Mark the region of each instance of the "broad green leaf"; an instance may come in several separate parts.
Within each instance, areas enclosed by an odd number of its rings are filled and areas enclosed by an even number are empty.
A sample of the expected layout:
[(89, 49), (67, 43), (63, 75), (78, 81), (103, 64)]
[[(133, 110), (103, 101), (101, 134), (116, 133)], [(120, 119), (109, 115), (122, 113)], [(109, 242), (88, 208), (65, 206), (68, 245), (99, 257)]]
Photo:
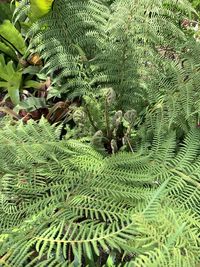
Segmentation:
[(20, 101), (20, 97), (19, 93), (21, 85), (22, 77), (22, 72), (20, 71), (16, 71), (13, 66), (13, 62), (11, 60), (6, 66), (1, 56), (0, 58), (0, 79), (3, 81), (0, 81), (0, 87), (2, 87), (6, 89), (10, 98), (14, 105), (17, 105)]
[(18, 112), (20, 109), (24, 109), (29, 112), (36, 110), (36, 109), (45, 108), (47, 107), (45, 98), (38, 98), (31, 96), (33, 97), (28, 97), (28, 98), (22, 101), (15, 107), (14, 111)]
[(40, 70), (40, 67), (38, 66), (29, 66), (23, 70), (23, 74), (29, 74), (33, 75), (37, 74)]
[(22, 73), (20, 72), (15, 72), (11, 78), (8, 83), (8, 93), (14, 105), (17, 105), (20, 101), (20, 97), (19, 93), (21, 82), (22, 77)]
[(0, 87), (7, 87), (7, 82), (1, 81), (0, 82)]
[(30, 12), (31, 10), (30, 16), (32, 20), (38, 19), (39, 18), (43, 16), (49, 12), (52, 6), (52, 4), (54, 0), (30, 0), (30, 7), (31, 5)]
[(9, 20), (5, 20), (0, 26), (0, 36), (6, 44), (7, 45), (8, 45), (14, 49), (22, 55), (26, 52), (26, 47), (25, 42), (21, 34), (20, 33)]
[(17, 60), (17, 57), (13, 49), (2, 42), (0, 42), (0, 52), (2, 52), (7, 55), (14, 60)]
[(6, 65), (6, 69), (7, 73), (9, 75), (9, 79), (12, 75), (13, 77), (13, 75), (15, 72), (15, 71), (13, 67), (13, 62), (12, 61), (8, 62), (8, 64)]
[(35, 88), (36, 89), (40, 87), (41, 85), (41, 83), (33, 80), (29, 80), (25, 82), (24, 87), (25, 88)]
[(0, 64), (0, 79), (5, 80), (5, 81), (9, 80), (9, 74), (7, 72), (7, 68), (6, 68)]
[(5, 60), (3, 54), (0, 54), (0, 66), (3, 66), (4, 68), (5, 64)]

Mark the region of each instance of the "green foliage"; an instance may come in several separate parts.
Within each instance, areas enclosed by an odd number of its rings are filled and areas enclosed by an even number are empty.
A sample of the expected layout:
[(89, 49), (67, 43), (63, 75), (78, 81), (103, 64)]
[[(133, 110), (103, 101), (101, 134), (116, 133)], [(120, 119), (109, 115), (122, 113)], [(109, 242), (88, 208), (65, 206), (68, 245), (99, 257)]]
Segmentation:
[(198, 247), (199, 210), (200, 189), (199, 184), (199, 142), (200, 134), (199, 129), (192, 129), (182, 144), (176, 150), (176, 132), (170, 134), (160, 128), (155, 130), (152, 148), (143, 150), (143, 140), (137, 153), (119, 153), (111, 157), (104, 157), (87, 145), (76, 141), (59, 140), (61, 128), (49, 125), (43, 118), (38, 124), (30, 120), (26, 126), (21, 123), (15, 125), (2, 121), (0, 136), (0, 151), (5, 156), (0, 158), (1, 190), (0, 220), (2, 245), (0, 251), (2, 266), (44, 266), (48, 263), (54, 262), (55, 266), (64, 266), (67, 260), (75, 266), (100, 266), (100, 258), (105, 259), (104, 264), (108, 256), (118, 254), (114, 261), (116, 266), (121, 262), (122, 266), (130, 261), (136, 266), (188, 266), (195, 267), (199, 258)]
[(1, 3), (0, 1), (0, 23), (1, 23), (5, 20), (11, 20), (12, 18), (12, 17), (14, 10), (14, 6), (8, 3)]
[(54, 0), (30, 0), (30, 18), (33, 20), (35, 20), (43, 16), (49, 12), (51, 8), (52, 4)]
[(4, 54), (15, 60), (17, 60), (17, 56), (16, 55), (14, 50), (13, 52), (13, 49), (5, 44), (6, 43), (0, 42), (0, 51)]
[[(16, 107), (20, 102), (20, 96), (24, 89), (31, 89), (29, 88), (39, 89), (44, 85), (39, 82), (36, 76), (37, 74), (39, 77), (40, 66), (29, 66), (32, 64), (37, 64), (37, 60), (42, 60), (36, 55), (31, 55), (28, 57), (29, 53), (30, 53), (27, 49), (26, 43), (21, 31), (16, 28), (9, 20), (5, 20), (0, 26), (0, 51), (2, 52), (0, 55), (0, 87), (8, 93), (5, 97), (9, 97), (11, 101)], [(36, 63), (34, 61), (34, 56), (36, 59)]]
[(20, 102), (19, 91), (21, 86), (22, 80), (22, 72), (19, 70), (15, 70), (14, 65), (13, 67), (13, 62), (11, 61), (6, 64), (3, 56), (1, 54), (0, 57), (0, 87), (6, 88), (7, 91), (10, 98), (14, 105), (16, 105)]
[(200, 11), (200, 4), (198, 0), (190, 0), (190, 1), (194, 7), (197, 11)]
[(25, 110), (29, 112), (31, 112), (38, 109), (42, 108), (46, 108), (47, 105), (45, 99), (41, 97), (39, 98), (32, 96), (31, 96), (26, 99), (20, 102), (18, 106), (14, 110), (19, 112), (19, 110)]
[[(163, 69), (164, 72), (154, 71), (154, 79), (148, 85), (149, 90), (148, 93), (148, 100), (149, 104), (148, 106), (147, 113), (154, 114), (161, 110), (163, 117), (167, 119), (168, 123), (168, 127), (173, 129), (177, 128), (182, 130), (183, 132), (187, 133), (190, 128), (198, 124), (200, 111), (199, 106), (199, 92), (198, 88), (199, 80), (199, 64), (196, 55), (199, 50), (199, 44), (194, 41), (189, 41), (183, 49), (187, 49), (187, 52), (179, 56), (179, 60), (168, 62)], [(157, 88), (156, 92), (154, 88)]]
[[(200, 151), (199, 58), (200, 48), (196, 38), (182, 25), (183, 19), (197, 13), (187, 1), (118, 0), (112, 1), (95, 0), (73, 1), (55, 0), (45, 11), (40, 8), (44, 2), (22, 0), (14, 15), (15, 21), (23, 21), (30, 28), (28, 35), (29, 51), (40, 55), (44, 62), (43, 73), (52, 77), (54, 87), (76, 100), (70, 105), (64, 102), (65, 125), (49, 125), (44, 118), (37, 122), (9, 122), (6, 118), (0, 122), (0, 159), (0, 265), (4, 267), (80, 266), (181, 267), (197, 267), (199, 263), (200, 193)], [(29, 75), (21, 88), (38, 87), (38, 82), (32, 79), (37, 71), (29, 67), (22, 72)], [(41, 107), (44, 99), (39, 100), (32, 96), (18, 106), (33, 110), (34, 106)], [(61, 105), (58, 101), (49, 113), (58, 112)], [(3, 68), (11, 71), (11, 63), (3, 63)], [(41, 18), (37, 20), (36, 10)], [(34, 18), (30, 21), (32, 11)]]
[[(26, 47), (25, 42), (19, 31), (17, 30), (9, 20), (5, 20), (0, 26), (0, 38), (3, 42), (5, 46), (6, 44), (14, 53), (16, 52), (20, 55), (24, 55), (26, 51), (27, 48)], [(9, 54), (9, 56), (13, 57), (13, 53), (11, 54)], [(15, 58), (16, 60), (16, 57)]]
[(77, 139), (86, 138), (90, 140), (92, 145), (98, 150), (102, 151), (106, 150), (110, 152), (115, 153), (119, 150), (132, 150), (132, 138), (136, 133), (134, 127), (137, 123), (137, 114), (134, 109), (123, 112), (120, 110), (115, 111), (116, 98), (116, 94), (112, 88), (104, 88), (95, 93), (92, 93), (85, 95), (82, 100), (82, 104), (80, 107), (72, 106), (71, 111), (71, 116), (68, 117), (68, 122), (71, 118), (76, 125), (71, 130), (68, 126), (66, 138), (73, 138)]
[[(97, 85), (105, 87), (113, 87), (117, 94), (118, 109), (127, 108), (132, 108), (132, 104), (138, 107), (143, 107), (146, 96), (146, 86), (148, 82), (153, 68), (157, 69), (166, 64), (165, 60), (161, 59), (157, 48), (164, 46), (178, 49), (182, 42), (186, 42), (186, 36), (178, 24), (187, 15), (194, 11), (187, 1), (178, 1), (176, 5), (171, 0), (166, 2), (160, 1), (115, 1), (109, 9), (105, 1), (87, 1), (75, 2), (58, 0), (53, 3), (51, 12), (40, 20), (35, 22), (31, 28), (29, 34), (32, 38), (31, 47), (35, 49), (44, 59), (46, 64), (44, 69), (48, 75), (50, 74), (57, 78), (53, 82), (59, 81), (62, 86), (62, 91), (67, 92), (69, 91), (79, 95), (87, 91), (94, 89)], [(129, 98), (125, 97), (128, 93)]]
[(106, 19), (108, 15), (108, 9), (99, 1), (67, 1), (59, 0), (54, 2), (52, 11), (46, 16), (32, 25), (29, 35), (32, 37), (31, 48), (35, 48), (46, 62), (45, 69), (47, 74), (57, 73), (56, 76), (56, 80), (63, 80), (69, 79), (70, 80), (66, 85), (65, 90), (72, 87), (83, 88), (89, 88), (88, 80), (87, 76), (84, 72), (84, 66), (90, 59), (94, 57), (96, 53), (101, 47), (104, 35), (101, 28), (106, 24)]
[[(16, 106), (16, 105), (20, 104), (20, 95), (23, 91), (23, 89), (30, 88), (40, 89), (43, 85), (43, 84), (35, 80), (32, 80), (32, 75), (30, 75), (26, 76), (26, 79), (23, 75), (24, 73), (27, 74), (31, 73), (30, 69), (27, 69), (29, 68), (23, 70), (22, 66), (18, 65), (17, 68), (13, 62), (14, 61), (9, 61), (7, 64), (3, 55), (0, 55), (0, 88), (4, 88), (2, 89), (7, 92), (6, 98), (10, 98), (11, 102)], [(35, 103), (36, 106), (38, 106), (38, 103)], [(36, 101), (40, 103), (40, 100)]]
[[(174, 1), (114, 1), (108, 9), (108, 1), (89, 1), (74, 2), (58, 0), (54, 2), (50, 13), (32, 25), (29, 34), (32, 38), (31, 47), (41, 55), (45, 62), (44, 71), (53, 77), (56, 90), (66, 93), (70, 93), (71, 97), (79, 96), (92, 91), (96, 93), (98, 87), (111, 87), (116, 92), (117, 110), (136, 109), (138, 113), (143, 112), (147, 109), (151, 109), (158, 104), (167, 96), (168, 107), (170, 114), (171, 122), (176, 116), (176, 108), (182, 109), (182, 105), (174, 105), (172, 86), (176, 95), (177, 86), (185, 96), (182, 83), (189, 82), (183, 87), (187, 87), (188, 93), (192, 95), (196, 89), (191, 81), (198, 83), (198, 76), (192, 76), (193, 63), (185, 70), (180, 62), (185, 61), (185, 51), (191, 51), (191, 43), (187, 41), (187, 34), (180, 26), (183, 19), (195, 11), (187, 1), (178, 1), (175, 5)], [(16, 13), (23, 14), (22, 9), (23, 4)], [(192, 75), (187, 80), (188, 74)]]

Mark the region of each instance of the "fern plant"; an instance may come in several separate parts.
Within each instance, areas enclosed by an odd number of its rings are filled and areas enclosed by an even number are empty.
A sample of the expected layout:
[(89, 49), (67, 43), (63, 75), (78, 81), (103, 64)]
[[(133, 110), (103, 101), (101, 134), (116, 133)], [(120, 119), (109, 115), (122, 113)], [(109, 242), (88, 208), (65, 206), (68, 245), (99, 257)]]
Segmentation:
[[(32, 37), (31, 47), (35, 49), (44, 59), (46, 63), (44, 71), (48, 74), (55, 75), (56, 79), (64, 92), (69, 91), (80, 95), (86, 91), (91, 90), (98, 86), (112, 86), (117, 93), (118, 99), (118, 105), (120, 109), (128, 105), (125, 95), (129, 93), (129, 109), (132, 105), (143, 106), (146, 97), (144, 84), (149, 83), (149, 71), (153, 65), (156, 69), (162, 63), (157, 48), (161, 46), (177, 47), (182, 42), (186, 40), (185, 34), (179, 26), (176, 18), (179, 17), (179, 20), (187, 14), (194, 11), (187, 1), (179, 1), (175, 4), (173, 0), (167, 1), (112, 1), (113, 3), (108, 4), (109, 1), (88, 1), (74, 2), (58, 0), (53, 2), (50, 12), (40, 20), (35, 22), (30, 29), (29, 36)], [(29, 1), (23, 2), (16, 14), (23, 14), (22, 9)]]
[[(193, 65), (185, 73), (181, 62), (185, 60), (185, 51), (190, 51), (191, 47), (187, 42), (187, 34), (181, 26), (182, 19), (196, 12), (187, 1), (179, 1), (175, 3), (171, 0), (165, 1), (87, 1), (75, 2), (57, 0), (53, 2), (50, 12), (32, 25), (28, 36), (32, 38), (30, 46), (44, 58), (45, 63), (44, 72), (54, 77), (53, 82), (58, 90), (65, 93), (70, 93), (71, 97), (78, 96), (90, 91), (96, 92), (98, 87), (112, 87), (117, 95), (117, 110), (136, 109), (139, 113), (161, 102), (162, 95), (167, 95), (171, 88), (176, 92), (176, 87), (181, 85), (180, 78), (184, 84), (189, 70), (190, 82), (194, 77), (191, 77)], [(23, 8), (29, 8), (28, 1), (21, 1), (21, 5), (16, 12), (16, 19), (24, 15)], [(192, 96), (196, 89), (190, 84), (185, 85)], [(171, 116), (171, 122), (176, 117), (175, 110), (170, 108)], [(173, 96), (169, 95), (168, 107), (174, 104)], [(165, 58), (168, 50), (172, 58)], [(199, 83), (196, 75), (195, 77), (195, 82)], [(184, 96), (186, 91), (182, 89)]]
[(0, 150), (5, 156), (0, 158), (1, 188), (0, 225), (1, 229), (0, 264), (4, 266), (64, 266), (101, 266), (106, 263), (109, 255), (113, 255), (114, 264), (124, 266), (196, 266), (199, 259), (198, 247), (199, 209), (198, 204), (200, 196), (199, 179), (199, 129), (193, 129), (177, 151), (176, 146), (176, 134), (165, 131), (160, 128), (155, 130), (152, 149), (143, 148), (143, 140), (137, 152), (133, 153), (119, 153), (110, 157), (104, 157), (86, 144), (75, 141), (59, 140), (61, 129), (50, 125), (43, 119), (37, 124), (30, 120), (26, 126), (19, 123), (13, 125), (2, 121)]
[[(45, 64), (43, 71), (54, 79), (54, 84), (66, 93), (71, 93), (71, 97), (83, 95), (81, 108), (73, 114), (74, 121), (78, 124), (78, 135), (85, 135), (81, 142), (69, 137), (69, 127), (67, 134), (63, 137), (62, 126), (54, 125), (50, 126), (44, 118), (38, 122), (30, 121), (25, 125), (21, 122), (0, 121), (0, 167), (0, 265), (16, 267), (69, 266), (81, 266), (180, 267), (197, 267), (199, 263), (199, 238), (200, 216), (199, 203), (200, 197), (199, 176), (200, 156), (198, 119), (199, 113), (198, 81), (199, 63), (196, 55), (199, 50), (198, 44), (193, 39), (189, 41), (186, 33), (179, 23), (184, 16), (194, 11), (187, 1), (151, 1), (118, 1), (92, 0), (88, 1), (54, 0), (50, 11), (32, 24), (28, 35), (31, 39), (30, 48), (39, 53), (44, 60)], [(93, 147), (87, 143), (96, 128), (102, 130), (111, 143), (117, 129), (111, 129), (111, 120), (116, 124), (118, 118), (111, 108), (124, 114), (129, 109), (137, 111), (138, 116), (135, 122), (128, 125), (135, 134), (129, 136), (131, 143), (131, 152), (121, 152), (111, 155)], [(15, 13), (16, 19), (28, 16), (31, 6), (28, 0), (23, 0)], [(102, 105), (102, 96), (97, 94), (108, 87), (110, 92), (117, 92), (113, 107), (108, 107), (108, 96)], [(94, 128), (92, 132), (90, 125)]]
[(89, 60), (91, 60), (101, 48), (103, 42), (104, 36), (103, 26), (106, 24), (106, 20), (108, 16), (108, 8), (99, 1), (66, 1), (61, 0), (53, 2), (52, 11), (41, 19), (35, 22), (30, 29), (29, 35), (32, 39), (30, 47), (36, 50), (46, 62), (45, 69), (45, 73), (50, 74), (56, 73), (55, 82), (61, 80), (65, 85), (65, 91), (72, 88), (85, 88), (85, 90), (89, 88), (89, 81), (88, 76), (90, 71), (88, 68), (88, 75), (85, 70), (85, 66)]
[[(116, 94), (112, 88), (105, 88), (92, 93), (88, 94), (82, 97), (82, 102), (81, 106), (74, 105), (72, 104), (69, 108), (68, 117), (64, 120), (68, 122), (65, 127), (65, 131), (67, 131), (66, 138), (81, 139), (87, 139), (92, 145), (94, 147), (101, 152), (106, 151), (110, 153), (115, 153), (119, 150), (125, 150), (132, 151), (132, 136), (136, 135), (136, 131), (134, 127), (137, 123), (137, 114), (134, 109), (128, 110), (124, 113), (120, 110), (115, 111), (116, 98)], [(70, 126), (70, 122), (73, 123), (73, 127)]]

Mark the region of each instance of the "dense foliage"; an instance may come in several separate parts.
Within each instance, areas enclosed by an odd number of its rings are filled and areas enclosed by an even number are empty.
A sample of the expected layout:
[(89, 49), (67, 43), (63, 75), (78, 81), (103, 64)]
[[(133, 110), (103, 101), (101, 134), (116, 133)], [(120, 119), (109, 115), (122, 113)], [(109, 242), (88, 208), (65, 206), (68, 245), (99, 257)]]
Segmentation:
[(2, 97), (0, 107), (1, 116), (0, 127), (0, 267), (84, 266), (177, 267), (198, 267), (200, 262), (199, 256), (200, 200), (200, 128), (199, 56), (200, 51), (197, 4), (193, 0), (192, 5), (187, 1), (161, 0), (117, 0), (113, 1), (101, 0), (31, 0), (24, 0), (9, 4), (0, 4), (0, 11), (5, 17), (0, 23), (0, 84)]

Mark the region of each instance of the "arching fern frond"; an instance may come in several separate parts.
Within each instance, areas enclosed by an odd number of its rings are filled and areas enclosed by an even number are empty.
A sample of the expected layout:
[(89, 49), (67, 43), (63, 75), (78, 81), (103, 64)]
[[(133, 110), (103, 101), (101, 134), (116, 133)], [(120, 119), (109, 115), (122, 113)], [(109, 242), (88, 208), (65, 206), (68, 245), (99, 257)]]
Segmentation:
[[(105, 158), (88, 145), (75, 141), (59, 140), (59, 128), (49, 125), (43, 118), (38, 124), (32, 121), (23, 126), (18, 122), (14, 125), (8, 125), (5, 121), (0, 133), (0, 148), (5, 157), (1, 159), (0, 184), (0, 226), (1, 236), (0, 262), (2, 266), (43, 266), (47, 263), (57, 266), (61, 266), (68, 261), (69, 266), (74, 263), (87, 265), (89, 261), (96, 262), (99, 256), (103, 254), (106, 260), (110, 253), (118, 253), (124, 267), (132, 262), (137, 266), (148, 264), (157, 266), (161, 264), (176, 267), (188, 264), (192, 267), (198, 262), (198, 240), (199, 212), (198, 203), (200, 199), (199, 176), (199, 145), (197, 141), (200, 135), (199, 130), (195, 129), (190, 132), (178, 151), (173, 151), (169, 147), (169, 142), (173, 148), (177, 135), (167, 136), (161, 143), (157, 142), (162, 131), (155, 136), (152, 149), (131, 153), (120, 153)], [(163, 155), (160, 161), (159, 154)]]
[(34, 48), (41, 56), (45, 61), (45, 70), (48, 75), (56, 73), (56, 81), (70, 82), (68, 85), (68, 90), (77, 86), (88, 89), (89, 87), (87, 79), (87, 75), (83, 69), (83, 65), (88, 63), (89, 60), (94, 57), (97, 52), (100, 51), (104, 38), (104, 33), (103, 28), (106, 22), (108, 15), (108, 8), (98, 0), (86, 1), (68, 1), (58, 0), (53, 3), (52, 11), (49, 14), (33, 24), (28, 35), (31, 37), (31, 48)]

